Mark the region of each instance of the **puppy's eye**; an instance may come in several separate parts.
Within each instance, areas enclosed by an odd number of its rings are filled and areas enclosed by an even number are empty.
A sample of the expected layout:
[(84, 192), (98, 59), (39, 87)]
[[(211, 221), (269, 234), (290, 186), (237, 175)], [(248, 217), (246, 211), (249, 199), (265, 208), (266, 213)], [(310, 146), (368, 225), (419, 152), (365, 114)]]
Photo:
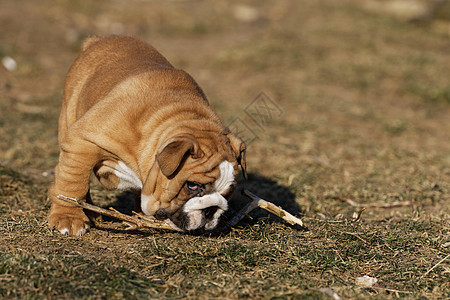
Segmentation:
[(198, 184), (193, 182), (187, 181), (186, 180), (186, 185), (189, 190), (192, 191), (199, 191), (201, 186)]

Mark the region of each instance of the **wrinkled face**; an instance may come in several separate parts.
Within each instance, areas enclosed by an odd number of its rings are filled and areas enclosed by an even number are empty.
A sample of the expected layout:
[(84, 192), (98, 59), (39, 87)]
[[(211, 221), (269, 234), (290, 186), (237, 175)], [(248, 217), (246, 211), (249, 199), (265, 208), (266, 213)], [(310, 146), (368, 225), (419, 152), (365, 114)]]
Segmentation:
[(238, 165), (242, 165), (239, 159), (239, 152), (228, 142), (210, 142), (208, 146), (195, 144), (199, 142), (191, 137), (179, 136), (167, 143), (158, 156), (158, 163), (161, 171), (154, 179), (157, 187), (151, 197), (141, 194), (141, 203), (143, 212), (150, 215), (154, 215), (157, 219), (165, 221), (178, 231), (210, 230), (216, 228), (222, 215), (228, 208), (228, 201), (232, 196), (237, 186)]
[[(170, 202), (174, 203), (167, 209), (162, 208), (156, 212), (155, 217), (159, 219), (164, 220), (174, 228), (183, 231), (190, 231), (199, 229), (212, 230), (218, 225), (220, 217), (228, 208), (228, 201), (236, 190), (237, 169), (234, 163), (224, 160), (214, 169), (204, 174), (194, 174), (190, 176), (185, 180), (175, 198)], [(175, 207), (181, 204), (179, 208)]]

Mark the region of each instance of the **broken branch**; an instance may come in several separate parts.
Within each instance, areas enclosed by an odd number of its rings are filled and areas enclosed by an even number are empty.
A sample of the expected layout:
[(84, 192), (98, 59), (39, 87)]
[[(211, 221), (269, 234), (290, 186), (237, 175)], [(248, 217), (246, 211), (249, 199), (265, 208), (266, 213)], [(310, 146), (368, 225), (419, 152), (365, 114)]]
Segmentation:
[(240, 221), (249, 213), (253, 210), (259, 207), (281, 218), (287, 222), (292, 225), (298, 225), (304, 227), (302, 220), (294, 216), (293, 215), (272, 203), (265, 200), (245, 189), (243, 189), (242, 194), (253, 200), (249, 203), (234, 216), (227, 224), (231, 227), (235, 225)]
[(412, 204), (411, 201), (397, 201), (390, 203), (371, 203), (361, 204), (354, 201), (352, 199), (340, 197), (329, 197), (332, 199), (337, 200), (348, 203), (350, 205), (355, 207), (364, 208), (391, 208), (408, 206)]
[(134, 216), (125, 215), (112, 208), (108, 209), (104, 209), (94, 205), (81, 201), (77, 199), (61, 195), (58, 195), (57, 198), (64, 201), (90, 211), (96, 212), (96, 213), (114, 218), (120, 220), (124, 221), (128, 226), (127, 230), (136, 230), (142, 228), (152, 228), (170, 230), (174, 230), (171, 226), (163, 221), (158, 220), (153, 217), (149, 216), (145, 216), (138, 214), (134, 212)]
[(421, 278), (424, 278), (425, 277), (433, 270), (439, 265), (449, 258), (450, 256), (450, 254), (449, 254), (441, 260), (427, 271), (426, 273), (421, 276)]
[[(99, 207), (82, 201), (77, 199), (61, 195), (58, 195), (57, 198), (71, 204), (93, 212), (120, 220), (128, 226), (125, 230), (138, 230), (144, 228), (150, 228), (170, 230), (174, 230), (172, 227), (163, 221), (158, 220), (151, 216), (145, 216), (134, 212), (133, 216), (126, 215), (117, 211), (113, 208), (105, 209)], [(297, 225), (304, 227), (302, 220), (294, 216), (288, 212), (270, 202), (263, 199), (247, 190), (243, 189), (242, 193), (246, 196), (253, 200), (239, 211), (231, 220), (227, 222), (227, 226), (232, 227), (241, 221), (245, 216), (258, 207), (263, 209), (281, 218), (292, 225)]]

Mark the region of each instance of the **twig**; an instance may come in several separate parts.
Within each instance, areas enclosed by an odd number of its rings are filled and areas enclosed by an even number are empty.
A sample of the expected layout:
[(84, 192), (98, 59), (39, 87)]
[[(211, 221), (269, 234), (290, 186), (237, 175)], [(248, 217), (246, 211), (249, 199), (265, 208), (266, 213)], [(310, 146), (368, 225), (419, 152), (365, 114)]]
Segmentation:
[(365, 206), (364, 208), (363, 206), (358, 212), (354, 212), (352, 218), (354, 222), (356, 222), (360, 220), (362, 212), (366, 210)]
[(87, 210), (95, 212), (99, 214), (107, 216), (124, 221), (128, 226), (127, 230), (134, 230), (142, 228), (152, 228), (170, 230), (174, 230), (171, 226), (163, 221), (161, 221), (149, 216), (143, 216), (134, 212), (134, 216), (125, 215), (112, 208), (108, 210), (99, 207), (79, 200), (78, 199), (60, 195), (56, 197), (61, 200), (72, 204), (80, 207)]
[(298, 225), (304, 227), (302, 220), (294, 216), (288, 212), (270, 202), (263, 199), (249, 191), (243, 188), (242, 194), (253, 200), (248, 204), (235, 215), (228, 223), (229, 227), (235, 226), (240, 221), (249, 213), (253, 210), (259, 207), (260, 208), (264, 209), (269, 212), (276, 215), (292, 225)]
[(397, 293), (395, 294), (402, 293), (410, 294), (413, 292), (408, 291), (404, 291), (400, 290), (392, 289), (379, 286), (374, 286), (370, 288), (380, 290), (382, 290), (390, 292)]
[(357, 238), (367, 244), (368, 244), (368, 242), (362, 238), (356, 233), (349, 232), (339, 231), (338, 232), (345, 234), (351, 235)]
[(450, 254), (449, 254), (441, 260), (427, 271), (424, 275), (421, 276), (421, 278), (424, 278), (426, 276), (434, 269), (448, 258), (450, 257)]
[(389, 208), (400, 207), (409, 206), (412, 204), (411, 201), (397, 201), (390, 203), (373, 203), (361, 204), (354, 201), (352, 199), (340, 197), (329, 197), (332, 199), (337, 200), (348, 203), (350, 205), (355, 207), (364, 208)]
[(232, 227), (239, 223), (245, 216), (258, 207), (258, 200), (254, 200), (250, 202), (245, 206), (237, 213), (235, 214), (233, 218), (230, 219), (227, 223), (227, 227)]
[[(128, 226), (125, 230), (138, 230), (144, 228), (152, 228), (170, 230), (174, 230), (172, 227), (163, 221), (158, 220), (151, 216), (145, 216), (134, 212), (133, 216), (126, 215), (119, 212), (113, 208), (105, 209), (99, 207), (79, 200), (75, 198), (67, 197), (68, 196), (58, 195), (57, 198), (61, 200), (93, 212), (120, 220)], [(249, 203), (235, 215), (232, 219), (227, 222), (227, 227), (233, 227), (238, 223), (249, 213), (258, 207), (266, 210), (271, 213), (276, 215), (292, 225), (297, 225), (304, 227), (302, 220), (292, 215), (288, 212), (270, 202), (267, 201), (244, 189), (242, 193), (253, 200)]]

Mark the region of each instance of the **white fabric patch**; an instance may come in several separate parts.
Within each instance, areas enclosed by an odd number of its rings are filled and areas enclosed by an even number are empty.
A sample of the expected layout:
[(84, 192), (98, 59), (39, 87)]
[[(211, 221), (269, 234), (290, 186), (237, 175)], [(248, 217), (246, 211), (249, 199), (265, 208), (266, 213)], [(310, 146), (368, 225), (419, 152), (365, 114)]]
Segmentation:
[(117, 166), (116, 167), (114, 172), (115, 174), (119, 179), (120, 180), (117, 189), (122, 190), (136, 189), (141, 190), (143, 186), (142, 182), (141, 181), (135, 173), (127, 166), (121, 161), (119, 161)]
[(235, 178), (234, 173), (234, 164), (229, 162), (225, 160), (219, 166), (220, 173), (220, 177), (215, 181), (214, 186), (214, 190), (219, 193), (221, 194), (225, 194), (233, 183), (234, 183)]

